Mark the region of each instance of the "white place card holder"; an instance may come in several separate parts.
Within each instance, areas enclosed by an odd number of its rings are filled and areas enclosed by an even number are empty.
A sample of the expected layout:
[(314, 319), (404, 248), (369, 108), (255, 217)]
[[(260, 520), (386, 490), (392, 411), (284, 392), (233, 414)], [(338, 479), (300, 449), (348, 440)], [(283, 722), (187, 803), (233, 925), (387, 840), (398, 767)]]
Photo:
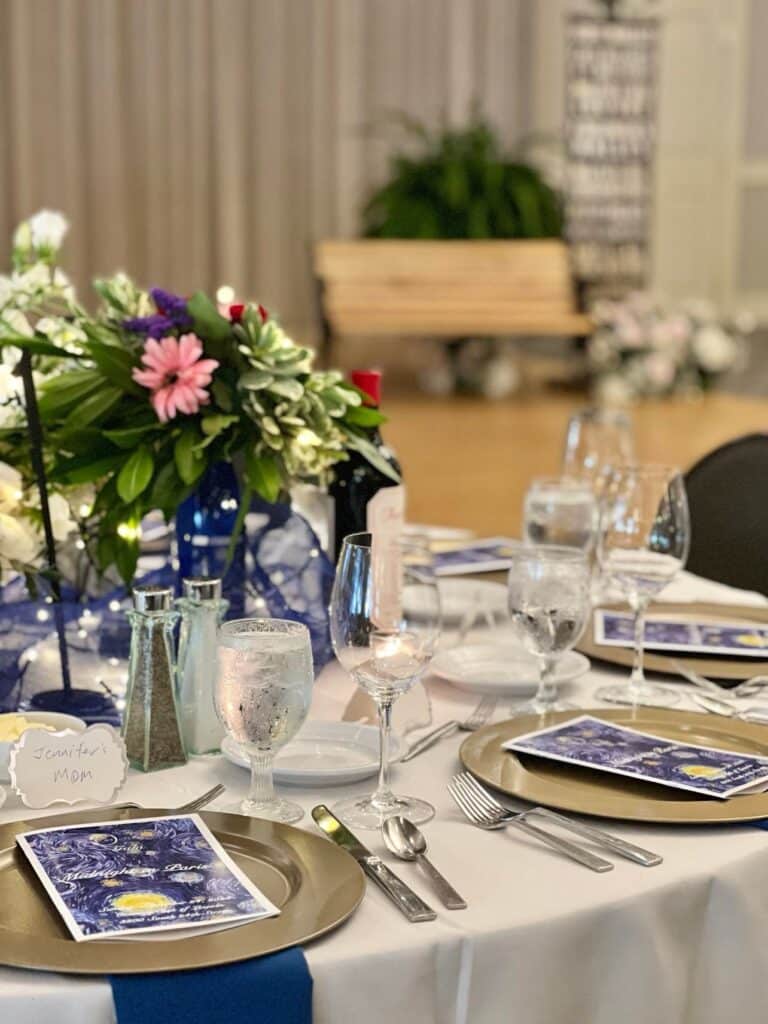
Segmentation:
[(81, 732), (67, 730), (52, 732), (41, 729), (30, 729), (23, 733), (10, 751), (9, 768), (12, 787), (27, 807), (38, 809), (57, 803), (73, 804), (83, 801), (109, 803), (125, 781), (128, 766), (124, 743), (116, 731), (106, 724), (96, 724)]

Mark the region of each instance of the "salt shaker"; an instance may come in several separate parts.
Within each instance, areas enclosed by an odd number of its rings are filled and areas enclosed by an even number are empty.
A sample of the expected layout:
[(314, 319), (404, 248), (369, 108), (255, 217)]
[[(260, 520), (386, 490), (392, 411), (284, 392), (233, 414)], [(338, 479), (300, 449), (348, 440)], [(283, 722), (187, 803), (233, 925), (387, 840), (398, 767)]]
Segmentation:
[(132, 627), (127, 698), (122, 732), (130, 766), (143, 771), (151, 771), (182, 764), (187, 760), (177, 713), (174, 683), (173, 630), (179, 615), (172, 607), (172, 593), (169, 588), (147, 585), (133, 588), (134, 609), (127, 613)]
[(222, 583), (221, 578), (203, 577), (190, 577), (182, 580), (183, 597), (176, 602), (182, 616), (181, 623), (177, 677), (178, 695), (182, 732), (187, 752), (195, 754), (205, 754), (219, 751), (225, 731), (217, 715), (214, 702), (214, 689), (216, 677), (216, 644), (218, 628), (228, 607), (228, 602), (221, 597)]

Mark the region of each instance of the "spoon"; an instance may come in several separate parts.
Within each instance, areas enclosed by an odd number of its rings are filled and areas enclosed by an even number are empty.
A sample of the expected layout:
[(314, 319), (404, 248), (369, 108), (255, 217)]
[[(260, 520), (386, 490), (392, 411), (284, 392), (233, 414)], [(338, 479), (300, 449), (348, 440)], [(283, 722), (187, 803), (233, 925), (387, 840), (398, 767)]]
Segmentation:
[(416, 861), (422, 866), (432, 882), (440, 899), (448, 909), (466, 909), (467, 903), (425, 856), (427, 845), (425, 836), (412, 822), (401, 816), (393, 816), (385, 820), (382, 826), (383, 837), (387, 848), (396, 856), (407, 861)]

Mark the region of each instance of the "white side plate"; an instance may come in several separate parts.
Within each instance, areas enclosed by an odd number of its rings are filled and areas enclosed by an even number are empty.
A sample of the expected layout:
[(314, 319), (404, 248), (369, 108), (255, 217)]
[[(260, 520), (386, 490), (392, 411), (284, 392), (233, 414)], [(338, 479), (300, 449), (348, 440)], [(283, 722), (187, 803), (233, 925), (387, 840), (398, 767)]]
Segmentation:
[[(538, 685), (539, 670), (536, 660), (529, 654), (517, 647), (506, 645), (482, 645), (478, 644), (455, 648), (438, 653), (431, 663), (430, 672), (464, 690), (480, 694), (498, 696), (526, 696), (534, 694)], [(568, 682), (581, 677), (590, 667), (589, 659), (577, 652), (568, 651), (560, 660), (553, 682), (557, 684)]]
[[(379, 766), (379, 740), (377, 727), (349, 722), (314, 721), (305, 724), (295, 738), (282, 748), (275, 759), (274, 776), (278, 783), (306, 786), (337, 785), (360, 781), (377, 773)], [(232, 737), (226, 736), (222, 743), (222, 752), (231, 762), (244, 767), (250, 767), (247, 755)], [(396, 760), (400, 756), (401, 748), (399, 739), (393, 735), (391, 739), (391, 760)]]

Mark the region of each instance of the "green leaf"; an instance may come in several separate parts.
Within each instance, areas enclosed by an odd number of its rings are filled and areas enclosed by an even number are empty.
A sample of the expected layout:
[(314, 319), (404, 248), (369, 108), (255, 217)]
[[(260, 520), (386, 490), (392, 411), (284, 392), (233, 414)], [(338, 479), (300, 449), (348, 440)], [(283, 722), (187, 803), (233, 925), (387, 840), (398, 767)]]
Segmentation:
[(376, 446), (365, 438), (355, 433), (347, 433), (347, 447), (358, 452), (373, 466), (395, 482), (400, 484), (401, 478), (394, 468), (380, 453)]
[(177, 471), (182, 481), (186, 484), (192, 484), (201, 476), (206, 466), (206, 458), (195, 449), (203, 439), (194, 427), (185, 427), (182, 433), (175, 443), (174, 450), (174, 459)]
[(50, 481), (58, 481), (73, 485), (94, 482), (111, 473), (124, 463), (125, 457), (123, 453), (117, 452), (111, 455), (93, 457), (93, 453), (86, 454), (63, 460), (54, 466), (49, 475)]
[(366, 406), (350, 407), (345, 414), (344, 418), (345, 422), (366, 428), (374, 427), (386, 422), (386, 417), (377, 409)]
[(22, 335), (6, 336), (0, 338), (0, 348), (15, 347), (27, 350), (33, 354), (52, 356), (69, 359), (77, 358), (74, 354), (49, 342), (36, 337)]
[(102, 373), (106, 379), (123, 390), (135, 395), (142, 395), (146, 392), (132, 379), (132, 371), (135, 365), (133, 356), (127, 350), (117, 346), (96, 341), (90, 340), (87, 347), (87, 353)]
[(161, 467), (155, 476), (149, 496), (148, 503), (149, 507), (160, 509), (168, 516), (172, 515), (178, 506), (191, 492), (191, 487), (185, 485), (177, 472), (175, 462), (169, 458)]
[(148, 486), (154, 470), (154, 461), (151, 453), (147, 447), (141, 446), (126, 461), (117, 478), (117, 489), (119, 497), (126, 503), (133, 502)]
[(282, 489), (282, 477), (277, 459), (273, 456), (258, 456), (252, 451), (248, 451), (245, 458), (245, 477), (249, 487), (270, 503), (276, 502)]
[(91, 425), (118, 403), (123, 394), (122, 389), (112, 386), (105, 386), (87, 398), (73, 409), (67, 417), (64, 424), (67, 429)]
[(38, 405), (41, 417), (45, 420), (61, 413), (68, 407), (79, 402), (103, 384), (103, 377), (95, 371), (89, 369), (70, 371), (49, 379), (40, 390), (40, 395)]
[(228, 320), (221, 316), (212, 300), (202, 292), (198, 290), (187, 303), (187, 310), (192, 318), (195, 332), (200, 338), (214, 342), (224, 342), (232, 338), (232, 326)]
[(239, 417), (235, 415), (210, 414), (203, 417), (201, 423), (203, 433), (209, 437), (216, 436), (238, 421)]
[(241, 376), (239, 382), (240, 386), (249, 390), (262, 390), (272, 385), (274, 380), (273, 374), (262, 371), (254, 370), (245, 373)]
[(229, 388), (219, 377), (213, 379), (211, 389), (216, 403), (223, 411), (227, 413), (231, 411), (233, 407), (233, 399)]
[(125, 449), (133, 448), (148, 432), (157, 431), (161, 425), (159, 422), (155, 422), (138, 426), (125, 428), (106, 430), (102, 434), (119, 447)]
[(113, 539), (114, 549), (114, 561), (121, 577), (126, 585), (130, 585), (134, 577), (139, 555), (139, 538), (127, 540), (116, 534)]
[(304, 389), (299, 381), (293, 378), (289, 378), (282, 380), (275, 380), (270, 386), (269, 390), (274, 393), (278, 394), (292, 401), (298, 401), (303, 397)]

